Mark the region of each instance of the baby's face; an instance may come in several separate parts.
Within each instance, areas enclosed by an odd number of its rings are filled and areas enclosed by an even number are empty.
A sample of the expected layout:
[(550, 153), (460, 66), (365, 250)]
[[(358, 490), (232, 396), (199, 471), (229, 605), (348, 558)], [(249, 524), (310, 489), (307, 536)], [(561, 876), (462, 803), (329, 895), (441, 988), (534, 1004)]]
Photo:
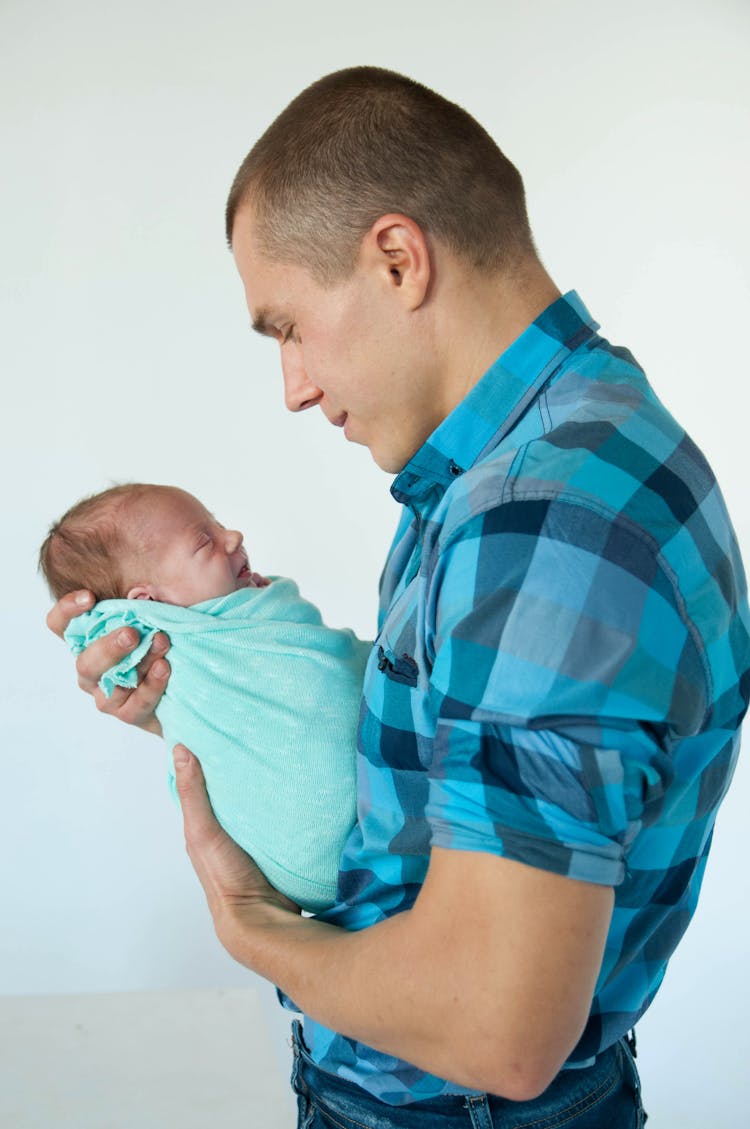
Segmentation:
[(159, 488), (142, 504), (139, 514), (139, 534), (146, 546), (134, 566), (138, 581), (131, 586), (127, 594), (128, 598), (152, 599), (183, 606), (187, 606), (232, 593), (242, 588), (267, 586), (271, 581), (251, 571), (241, 532), (224, 528), (192, 495), (172, 487)]

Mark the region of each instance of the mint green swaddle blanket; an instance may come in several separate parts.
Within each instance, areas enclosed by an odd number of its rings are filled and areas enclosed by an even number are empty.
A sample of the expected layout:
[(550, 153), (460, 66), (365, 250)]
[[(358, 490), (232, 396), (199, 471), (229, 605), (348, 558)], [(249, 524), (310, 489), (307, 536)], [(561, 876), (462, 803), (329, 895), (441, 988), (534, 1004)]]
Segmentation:
[(136, 686), (136, 667), (157, 631), (167, 632), (172, 642), (168, 657), (173, 672), (157, 712), (169, 750), (169, 781), (176, 798), (171, 748), (181, 741), (200, 758), (214, 812), (227, 833), (252, 856), (272, 884), (305, 909), (318, 913), (334, 901), (340, 854), (356, 815), (355, 753), (356, 733), (365, 663), (372, 648), (349, 631), (325, 627), (318, 609), (300, 596), (296, 583), (276, 577), (267, 588), (249, 588), (186, 608), (144, 600), (105, 600), (71, 622), (64, 636), (75, 654), (108, 632), (131, 625), (143, 635), (137, 649), (105, 674), (99, 683), (108, 697), (116, 686)]

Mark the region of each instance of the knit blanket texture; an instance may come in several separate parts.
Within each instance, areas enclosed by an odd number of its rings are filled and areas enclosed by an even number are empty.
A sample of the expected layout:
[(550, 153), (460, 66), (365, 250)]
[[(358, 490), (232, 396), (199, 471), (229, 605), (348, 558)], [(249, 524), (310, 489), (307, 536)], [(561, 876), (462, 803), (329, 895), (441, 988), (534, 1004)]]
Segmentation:
[(272, 884), (307, 911), (320, 912), (334, 903), (341, 850), (356, 816), (356, 734), (364, 671), (372, 645), (359, 640), (351, 631), (325, 627), (319, 609), (300, 596), (297, 585), (288, 578), (274, 578), (267, 588), (250, 588), (185, 608), (147, 600), (106, 600), (72, 621), (64, 635), (75, 655), (105, 634), (128, 625), (142, 634), (138, 648), (104, 675), (99, 684), (108, 697), (116, 686), (136, 687), (138, 665), (159, 630), (170, 636), (170, 680), (156, 711), (169, 750), (168, 775), (173, 795), (177, 798), (171, 752), (175, 743), (186, 744), (201, 762), (214, 812), (229, 835), (250, 854)]

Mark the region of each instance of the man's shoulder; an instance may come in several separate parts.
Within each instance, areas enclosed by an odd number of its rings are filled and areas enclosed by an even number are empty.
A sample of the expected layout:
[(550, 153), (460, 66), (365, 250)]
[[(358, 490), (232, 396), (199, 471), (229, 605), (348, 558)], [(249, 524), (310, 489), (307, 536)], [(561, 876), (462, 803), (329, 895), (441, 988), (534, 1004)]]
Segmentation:
[(576, 511), (580, 521), (611, 521), (654, 539), (659, 548), (672, 539), (691, 514), (703, 508), (717, 511), (722, 505), (713, 472), (700, 450), (654, 394), (640, 370), (628, 360), (608, 353), (584, 358), (560, 373), (531, 408), (526, 419), (458, 479), (445, 494), (441, 517), (441, 543), (445, 544), (494, 510), (507, 507), (530, 512), (559, 503), (569, 515)]

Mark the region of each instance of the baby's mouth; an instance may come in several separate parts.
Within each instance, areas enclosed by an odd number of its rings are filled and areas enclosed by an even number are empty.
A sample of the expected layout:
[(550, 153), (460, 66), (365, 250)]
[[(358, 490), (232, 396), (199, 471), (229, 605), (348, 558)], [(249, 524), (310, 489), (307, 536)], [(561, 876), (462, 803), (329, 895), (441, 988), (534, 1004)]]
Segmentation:
[(266, 587), (271, 582), (266, 578), (251, 571), (248, 560), (245, 560), (237, 575), (237, 580), (244, 583), (245, 587)]

